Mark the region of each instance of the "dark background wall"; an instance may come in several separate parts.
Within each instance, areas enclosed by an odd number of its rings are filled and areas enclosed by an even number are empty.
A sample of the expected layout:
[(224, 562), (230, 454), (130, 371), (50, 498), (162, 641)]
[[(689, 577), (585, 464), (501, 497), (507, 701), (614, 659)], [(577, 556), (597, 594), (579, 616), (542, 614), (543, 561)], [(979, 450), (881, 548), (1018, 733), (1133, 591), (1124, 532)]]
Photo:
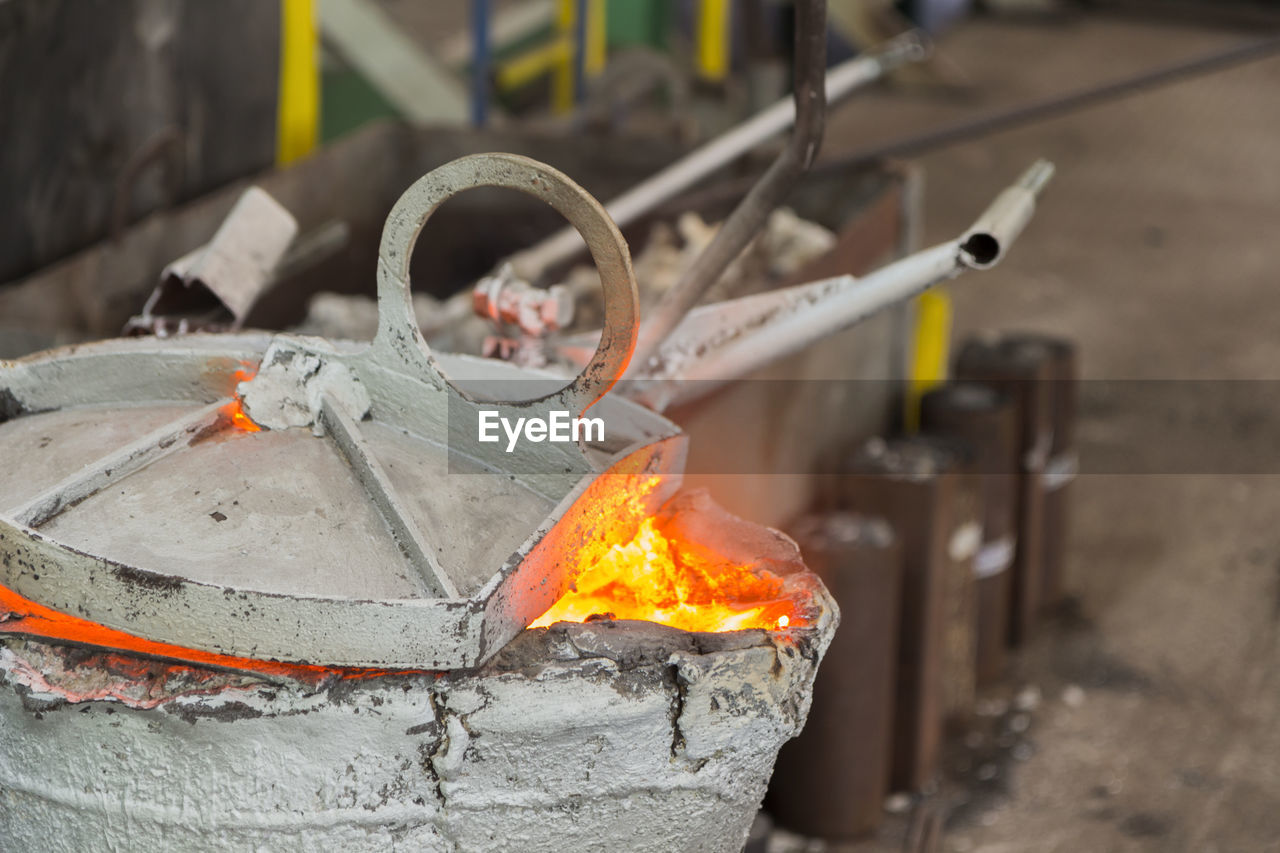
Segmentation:
[(187, 199), (270, 164), (274, 158), (279, 44), (279, 4), (249, 0), (0, 0), (0, 243), (0, 282), (16, 278), (110, 234), (114, 218), (127, 223), (160, 206)]

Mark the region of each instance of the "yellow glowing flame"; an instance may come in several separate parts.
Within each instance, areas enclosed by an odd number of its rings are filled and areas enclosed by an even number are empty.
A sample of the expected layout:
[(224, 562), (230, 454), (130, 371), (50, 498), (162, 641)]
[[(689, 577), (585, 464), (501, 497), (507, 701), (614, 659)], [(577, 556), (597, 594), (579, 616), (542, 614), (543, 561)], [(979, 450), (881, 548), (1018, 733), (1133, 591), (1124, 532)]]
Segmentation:
[(260, 432), (262, 428), (257, 424), (252, 421), (244, 411), (241, 402), (236, 399), (228, 408), (228, 412), (232, 426), (236, 429), (247, 432)]
[(796, 615), (794, 602), (784, 596), (782, 580), (771, 573), (753, 570), (750, 566), (709, 560), (663, 534), (653, 518), (646, 518), (631, 541), (613, 546), (599, 560), (581, 570), (574, 588), (531, 625), (541, 628), (560, 621), (581, 622), (594, 618), (632, 619), (655, 622), (686, 630), (719, 632), (756, 628), (771, 629), (787, 627)]
[[(242, 401), (237, 394), (226, 411), (232, 425), (235, 429), (247, 432), (260, 432), (263, 428), (251, 419), (244, 410)], [(233, 377), (237, 383), (252, 380), (256, 374), (255, 370), (245, 363), (242, 363), (242, 367), (234, 372)]]

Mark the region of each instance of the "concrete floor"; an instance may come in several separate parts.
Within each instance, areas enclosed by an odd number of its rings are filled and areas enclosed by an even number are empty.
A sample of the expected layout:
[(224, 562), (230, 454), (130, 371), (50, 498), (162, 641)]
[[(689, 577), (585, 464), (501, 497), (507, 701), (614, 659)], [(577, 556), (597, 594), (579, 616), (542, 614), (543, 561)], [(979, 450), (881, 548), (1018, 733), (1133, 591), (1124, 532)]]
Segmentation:
[[(1081, 347), (1087, 389), (1079, 429), (1087, 468), (1076, 484), (1068, 583), (1078, 605), (1070, 617), (1051, 622), (1018, 662), (1018, 683), (1037, 686), (1044, 697), (1034, 715), (1021, 760), (1000, 767), (995, 793), (966, 807), (947, 835), (943, 849), (992, 853), (1019, 851), (1280, 851), (1280, 524), (1280, 466), (1261, 458), (1257, 475), (1214, 474), (1215, 446), (1236, 441), (1230, 417), (1204, 417), (1173, 439), (1165, 430), (1171, 411), (1208, 386), (1162, 383), (1160, 395), (1127, 414), (1086, 403), (1104, 379), (1259, 380), (1234, 387), (1259, 400), (1275, 401), (1280, 367), (1280, 57), (923, 156), (928, 182), (926, 240), (941, 240), (960, 232), (993, 193), (1039, 155), (1053, 159), (1060, 169), (1036, 219), (1003, 266), (954, 284), (958, 336), (979, 329), (1036, 329), (1071, 336)], [(1215, 49), (1253, 34), (1087, 18), (1052, 25), (975, 20), (947, 36), (942, 50), (971, 79), (976, 93), (966, 101), (876, 91), (842, 108), (832, 118), (825, 155), (834, 155), (979, 110), (1064, 91)], [(1117, 474), (1114, 465), (1089, 466), (1089, 459), (1146, 459), (1154, 474)], [(1270, 448), (1276, 444), (1276, 406), (1264, 407), (1252, 431)]]

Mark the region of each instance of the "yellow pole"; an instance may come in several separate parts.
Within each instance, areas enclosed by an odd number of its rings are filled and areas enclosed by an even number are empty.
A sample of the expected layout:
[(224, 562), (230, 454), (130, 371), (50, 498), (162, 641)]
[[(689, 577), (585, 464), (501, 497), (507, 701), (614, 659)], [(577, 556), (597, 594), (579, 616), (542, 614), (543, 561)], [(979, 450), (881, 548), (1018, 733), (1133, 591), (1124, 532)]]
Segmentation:
[[(575, 97), (573, 48), (559, 56), (553, 70), (551, 99), (553, 111), (558, 114), (567, 114), (573, 111)], [(573, 46), (576, 12), (576, 0), (558, 0), (556, 20), (556, 37), (567, 45)]]
[(699, 75), (704, 79), (716, 83), (723, 82), (727, 77), (729, 61), (729, 33), (730, 5), (729, 0), (702, 0), (696, 30), (696, 63)]
[(607, 59), (607, 0), (589, 0), (586, 33), (585, 73), (589, 77), (596, 77), (604, 70)]
[(506, 61), (498, 66), (496, 77), (497, 87), (503, 91), (517, 89), (551, 72), (557, 71), (562, 63), (572, 63), (572, 43), (558, 37), (553, 40)]
[(945, 288), (938, 286), (922, 294), (914, 300), (914, 323), (910, 373), (907, 391), (905, 418), (907, 430), (912, 433), (919, 429), (921, 397), (928, 391), (946, 380), (952, 320), (952, 306), (950, 297)]
[(281, 0), (281, 37), (277, 127), (277, 165), (283, 166), (304, 158), (316, 148), (319, 132), (320, 88), (315, 0)]

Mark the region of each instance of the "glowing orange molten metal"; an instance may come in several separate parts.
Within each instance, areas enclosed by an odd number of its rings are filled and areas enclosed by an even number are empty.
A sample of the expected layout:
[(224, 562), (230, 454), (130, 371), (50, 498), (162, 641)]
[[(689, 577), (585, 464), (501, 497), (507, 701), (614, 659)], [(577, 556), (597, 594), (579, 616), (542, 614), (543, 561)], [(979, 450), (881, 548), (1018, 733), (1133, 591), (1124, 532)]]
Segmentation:
[(785, 628), (797, 618), (795, 602), (785, 596), (782, 579), (766, 571), (709, 557), (705, 553), (663, 533), (655, 518), (646, 518), (631, 541), (613, 546), (594, 564), (584, 567), (576, 579), (575, 589), (564, 596), (530, 627), (544, 627), (560, 621), (583, 622), (594, 616), (649, 621), (691, 631), (721, 632), (755, 628), (771, 630)]
[[(232, 426), (236, 429), (247, 432), (260, 432), (262, 428), (251, 419), (244, 411), (241, 399), (237, 395), (226, 409), (226, 414), (230, 420)], [(234, 372), (233, 376), (237, 383), (252, 380), (257, 372), (252, 370), (246, 365)]]
[(230, 419), (232, 426), (236, 429), (248, 432), (259, 432), (262, 428), (250, 419), (243, 409), (241, 401), (237, 399), (232, 402), (227, 408), (227, 413)]
[(59, 612), (30, 600), (5, 587), (0, 585), (0, 635), (11, 634), (62, 641), (133, 654), (179, 661), (188, 664), (254, 672), (280, 677), (290, 677), (305, 681), (318, 682), (330, 677), (357, 678), (381, 673), (375, 669), (344, 669), (256, 660), (213, 653), (148, 640), (74, 616)]

